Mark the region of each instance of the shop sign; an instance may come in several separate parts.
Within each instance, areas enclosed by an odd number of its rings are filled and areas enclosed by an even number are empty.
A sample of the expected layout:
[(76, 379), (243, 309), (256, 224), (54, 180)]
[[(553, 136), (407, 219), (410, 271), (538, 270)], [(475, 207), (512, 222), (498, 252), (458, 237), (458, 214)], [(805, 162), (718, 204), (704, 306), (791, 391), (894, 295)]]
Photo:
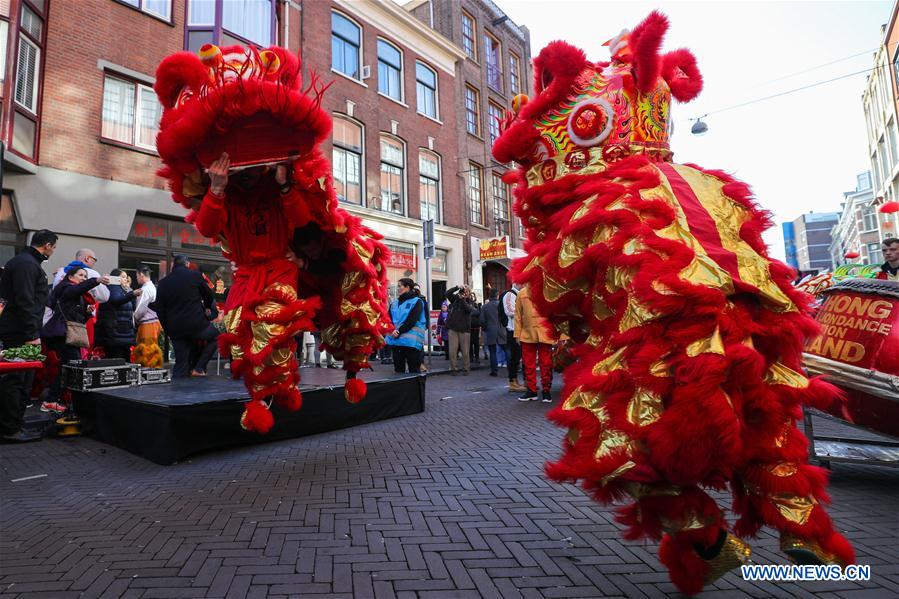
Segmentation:
[(399, 246), (391, 244), (386, 244), (390, 252), (390, 257), (387, 262), (387, 266), (395, 268), (416, 270), (417, 266), (417, 257), (414, 248), (410, 247)]
[(501, 237), (481, 239), (479, 247), (479, 256), (481, 261), (508, 258), (508, 251), (509, 247), (508, 240), (508, 236), (501, 236)]

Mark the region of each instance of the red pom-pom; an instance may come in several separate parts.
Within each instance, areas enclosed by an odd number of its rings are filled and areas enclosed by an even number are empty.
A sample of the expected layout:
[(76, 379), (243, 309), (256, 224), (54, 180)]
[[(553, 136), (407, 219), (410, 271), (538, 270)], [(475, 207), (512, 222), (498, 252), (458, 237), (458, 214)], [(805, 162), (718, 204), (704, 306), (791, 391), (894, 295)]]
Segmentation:
[(347, 401), (354, 404), (359, 403), (365, 396), (367, 392), (367, 386), (365, 382), (357, 377), (352, 379), (348, 379), (345, 384), (345, 396)]
[(240, 422), (243, 429), (250, 431), (254, 431), (263, 434), (267, 433), (273, 427), (274, 419), (270, 411), (264, 402), (260, 400), (251, 400), (245, 404), (245, 409)]

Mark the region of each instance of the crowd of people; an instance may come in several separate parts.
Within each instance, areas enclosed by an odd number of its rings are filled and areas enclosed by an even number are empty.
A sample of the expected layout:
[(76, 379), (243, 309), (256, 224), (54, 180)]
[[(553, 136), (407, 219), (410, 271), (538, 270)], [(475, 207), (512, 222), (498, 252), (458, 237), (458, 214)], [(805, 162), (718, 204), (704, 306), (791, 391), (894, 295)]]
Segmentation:
[(29, 246), (6, 263), (0, 276), (0, 342), (5, 349), (31, 345), (40, 346), (47, 357), (40, 384), (35, 384), (34, 370), (17, 371), (0, 376), (0, 433), (6, 441), (30, 441), (41, 437), (40, 432), (24, 429), (24, 414), (34, 396), (41, 398), (41, 412), (64, 413), (70, 405), (64, 399), (62, 366), (90, 358), (106, 358), (133, 361), (132, 349), (144, 341), (156, 345), (163, 329), (174, 348), (175, 360), (173, 375), (177, 377), (205, 376), (207, 364), (216, 350), (216, 307), (213, 292), (201, 273), (190, 269), (190, 260), (184, 256), (175, 256), (172, 271), (156, 287), (148, 267), (136, 268), (134, 284), (125, 269), (114, 268), (104, 275), (94, 269), (99, 259), (93, 250), (86, 248), (77, 251), (72, 261), (55, 272), (50, 283), (42, 265), (55, 251), (58, 238), (52, 231), (40, 230), (33, 235)]
[[(117, 267), (102, 275), (94, 268), (99, 260), (93, 249), (80, 249), (66, 266), (56, 270), (50, 284), (41, 264), (53, 255), (58, 237), (49, 230), (35, 232), (28, 247), (6, 263), (0, 279), (0, 343), (6, 348), (40, 344), (45, 354), (54, 354), (60, 366), (47, 382), (41, 405), (42, 412), (62, 412), (67, 408), (62, 400), (61, 365), (91, 357), (132, 359), (132, 346), (148, 340), (154, 344), (164, 330), (174, 350), (173, 377), (203, 377), (216, 350), (219, 330), (214, 324), (218, 315), (215, 298), (208, 282), (185, 255), (175, 256), (172, 271), (155, 286), (148, 267), (137, 267), (134, 286), (126, 271)], [(462, 285), (448, 289), (436, 322), (436, 345), (442, 346), (452, 374), (468, 376), (472, 362), (479, 362), (483, 350), (491, 376), (499, 376), (499, 368), (507, 369), (509, 392), (521, 393), (518, 400), (552, 402), (553, 348), (557, 341), (537, 314), (526, 289), (513, 285), (503, 292), (489, 287), (482, 305), (469, 287)], [(389, 306), (392, 329), (385, 340), (396, 373), (418, 373), (427, 370), (422, 362), (431, 318), (427, 299), (413, 280), (405, 277), (397, 282), (398, 298)], [(23, 429), (23, 417), (35, 386), (33, 370), (0, 375), (0, 433), (6, 440), (29, 440), (40, 437)], [(895, 279), (899, 261), (899, 239), (884, 240), (885, 261), (878, 278)], [(320, 336), (313, 331), (314, 366), (321, 366)], [(326, 366), (334, 367), (331, 356), (326, 356)], [(300, 343), (302, 353), (308, 344)]]
[[(519, 401), (533, 401), (539, 399), (547, 403), (552, 401), (551, 389), (553, 373), (552, 350), (557, 342), (536, 312), (526, 290), (513, 285), (501, 294), (498, 289), (488, 288), (486, 303), (480, 304), (469, 286), (455, 286), (448, 290), (436, 323), (436, 345), (442, 347), (449, 362), (452, 375), (468, 376), (473, 362), (480, 361), (481, 347), (486, 351), (491, 376), (499, 376), (499, 368), (506, 367), (509, 392), (521, 393)], [(428, 319), (428, 305), (414, 281), (405, 277), (398, 282), (398, 298), (391, 305), (390, 313), (394, 329), (387, 339), (387, 344), (392, 348), (394, 368), (397, 373), (418, 373), (421, 369)], [(519, 382), (519, 366), (523, 369), (524, 383)], [(539, 387), (537, 379), (538, 371), (540, 375)]]

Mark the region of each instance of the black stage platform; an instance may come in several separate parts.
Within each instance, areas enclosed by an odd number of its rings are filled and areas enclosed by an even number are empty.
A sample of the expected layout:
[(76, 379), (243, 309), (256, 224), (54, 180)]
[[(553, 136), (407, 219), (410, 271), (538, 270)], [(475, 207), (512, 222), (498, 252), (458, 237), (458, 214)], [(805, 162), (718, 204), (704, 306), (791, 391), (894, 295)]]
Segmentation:
[(242, 382), (216, 376), (174, 380), (170, 383), (92, 392), (73, 392), (75, 409), (82, 421), (85, 434), (160, 464), (169, 465), (199, 452), (239, 445), (280, 440), (325, 432), (422, 412), (424, 408), (426, 376), (386, 376), (370, 372), (359, 373), (368, 386), (368, 395), (361, 403), (353, 405), (345, 400), (343, 387), (344, 371), (328, 369), (302, 369), (303, 407), (297, 412), (289, 412), (274, 406), (275, 425), (267, 435), (261, 435), (243, 430), (238, 423), (245, 404), (249, 397)]

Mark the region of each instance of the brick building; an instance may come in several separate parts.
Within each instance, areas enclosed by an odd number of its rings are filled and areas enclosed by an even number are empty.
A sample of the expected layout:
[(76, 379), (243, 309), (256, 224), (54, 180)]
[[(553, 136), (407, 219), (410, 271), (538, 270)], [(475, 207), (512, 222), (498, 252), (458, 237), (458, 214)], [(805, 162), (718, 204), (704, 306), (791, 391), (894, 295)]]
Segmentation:
[(517, 25), (491, 0), (413, 0), (404, 6), (422, 22), (443, 34), (464, 50), (464, 59), (457, 64), (456, 73), (459, 151), (458, 164), (466, 201), (466, 225), (470, 235), (466, 265), (471, 273), (471, 284), (481, 299), (487, 286), (506, 289), (506, 274), (512, 258), (524, 255), (522, 248), (524, 237), (519, 220), (512, 214), (512, 189), (500, 179), (510, 166), (497, 163), (491, 155), (491, 147), (499, 132), (498, 122), (514, 96), (522, 93), (531, 95), (531, 61), (530, 34), (526, 27)]
[[(305, 67), (335, 81), (326, 94), (323, 106), (333, 114), (335, 126), (331, 149), (335, 184), (346, 207), (383, 235), (394, 256), (388, 271), (392, 294), (397, 280), (407, 275), (418, 281), (437, 310), (447, 287), (464, 278), (465, 219), (457, 158), (459, 154), (454, 126), (458, 119), (455, 78), (456, 63), (464, 57), (462, 50), (424, 26), (392, 1), (307, 0), (302, 3), (302, 24), (299, 32)], [(436, 255), (431, 264), (431, 289), (426, 291), (422, 241), (422, 220), (434, 218)]]
[(427, 28), (392, 1), (161, 0), (0, 0), (0, 76), (2, 83), (3, 196), (0, 205), (0, 251), (4, 260), (24, 243), (28, 232), (47, 227), (61, 234), (58, 250), (46, 268), (51, 271), (70, 260), (78, 247), (89, 246), (99, 254), (100, 270), (149, 264), (157, 276), (167, 272), (174, 253), (188, 253), (211, 278), (230, 283), (230, 272), (216, 247), (183, 221), (184, 210), (172, 201), (155, 172), (160, 165), (154, 146), (160, 107), (152, 90), (156, 67), (165, 55), (184, 49), (195, 51), (204, 43), (278, 45), (303, 51), (304, 72), (314, 71), (334, 83), (325, 95), (325, 106), (335, 117), (334, 139), (323, 150), (334, 157), (335, 182), (345, 206), (385, 236), (395, 255), (389, 273), (392, 283), (405, 274), (424, 282), (421, 217), (435, 218), (437, 257), (430, 263), (440, 296), (447, 280), (463, 280), (466, 227), (454, 125), (449, 136), (445, 124), (458, 121), (454, 79), (462, 50)]

